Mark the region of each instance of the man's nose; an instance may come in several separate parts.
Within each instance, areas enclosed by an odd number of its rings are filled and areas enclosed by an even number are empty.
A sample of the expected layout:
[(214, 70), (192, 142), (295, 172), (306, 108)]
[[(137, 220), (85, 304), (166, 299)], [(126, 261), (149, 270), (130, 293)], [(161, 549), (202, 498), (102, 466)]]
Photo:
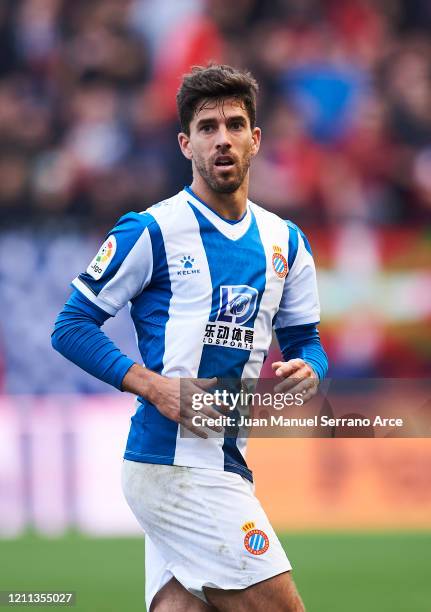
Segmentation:
[(218, 130), (217, 132), (216, 145), (217, 149), (228, 149), (232, 146), (229, 131), (226, 127), (226, 126), (221, 125)]

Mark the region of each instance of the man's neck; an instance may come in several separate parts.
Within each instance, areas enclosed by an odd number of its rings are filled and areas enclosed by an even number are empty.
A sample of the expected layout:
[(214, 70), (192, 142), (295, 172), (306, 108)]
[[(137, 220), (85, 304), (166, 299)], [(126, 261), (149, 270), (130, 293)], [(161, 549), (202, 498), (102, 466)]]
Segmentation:
[(216, 192), (209, 187), (205, 181), (194, 178), (190, 187), (194, 194), (218, 214), (225, 219), (234, 221), (242, 218), (246, 212), (247, 204), (248, 178), (246, 178), (238, 190), (232, 193), (222, 193)]

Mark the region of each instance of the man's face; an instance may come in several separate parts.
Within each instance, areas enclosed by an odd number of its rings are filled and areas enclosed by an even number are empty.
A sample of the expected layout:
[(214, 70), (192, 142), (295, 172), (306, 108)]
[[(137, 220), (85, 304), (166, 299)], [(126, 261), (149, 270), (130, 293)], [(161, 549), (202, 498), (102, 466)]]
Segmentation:
[(260, 144), (260, 128), (251, 129), (248, 114), (241, 101), (234, 99), (222, 99), (217, 101), (209, 101), (197, 106), (197, 110), (190, 124), (190, 135), (180, 134), (179, 140), (182, 151), (187, 158), (192, 160), (194, 172), (198, 172), (212, 190), (218, 193), (233, 193), (241, 186), (247, 174), (251, 159), (257, 152)]

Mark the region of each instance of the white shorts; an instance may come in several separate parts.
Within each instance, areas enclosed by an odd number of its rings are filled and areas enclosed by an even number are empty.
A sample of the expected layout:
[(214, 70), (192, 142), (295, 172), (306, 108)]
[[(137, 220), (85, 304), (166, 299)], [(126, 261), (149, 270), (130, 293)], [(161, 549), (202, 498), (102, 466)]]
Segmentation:
[(146, 534), (146, 604), (149, 611), (153, 597), (173, 576), (191, 593), (205, 601), (204, 586), (222, 589), (242, 589), (291, 569), (291, 565), (260, 503), (254, 494), (254, 485), (236, 473), (199, 468), (153, 464), (124, 460), (122, 475), (123, 490), (129, 505)]

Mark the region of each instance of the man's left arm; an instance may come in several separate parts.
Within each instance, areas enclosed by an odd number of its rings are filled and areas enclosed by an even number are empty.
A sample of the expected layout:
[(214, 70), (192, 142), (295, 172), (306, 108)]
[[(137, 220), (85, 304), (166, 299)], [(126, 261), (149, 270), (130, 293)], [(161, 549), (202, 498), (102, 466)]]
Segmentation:
[(284, 380), (276, 387), (276, 391), (289, 391), (293, 393), (303, 392), (305, 402), (316, 393), (319, 382), (326, 376), (328, 365), (327, 357), (321, 343), (317, 326), (320, 319), (320, 308), (317, 287), (315, 266), (310, 246), (306, 237), (297, 226), (292, 223), (288, 222), (289, 232), (289, 273), (286, 278), (280, 306), (274, 324), (276, 334), (284, 360), (273, 363), (272, 367), (276, 375)]

